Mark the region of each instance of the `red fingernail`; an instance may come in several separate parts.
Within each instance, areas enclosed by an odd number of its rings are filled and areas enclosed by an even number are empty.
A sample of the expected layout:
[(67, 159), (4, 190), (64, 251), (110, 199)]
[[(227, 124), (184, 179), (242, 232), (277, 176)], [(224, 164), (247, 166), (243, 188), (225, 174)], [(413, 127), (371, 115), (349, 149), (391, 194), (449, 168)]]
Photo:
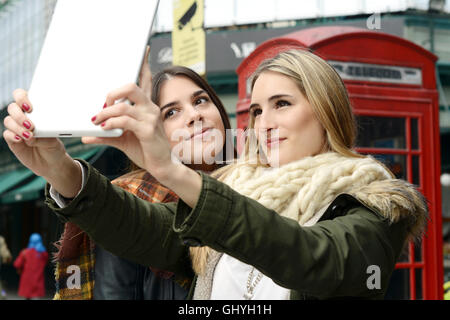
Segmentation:
[(31, 124), (27, 121), (24, 121), (23, 124), (27, 129), (30, 129), (31, 128)]
[(106, 126), (105, 125), (105, 122), (101, 124), (102, 127)]
[(96, 116), (92, 117), (91, 121), (94, 122), (96, 120)]
[(25, 111), (29, 111), (30, 110), (30, 106), (28, 104), (24, 103), (22, 106), (22, 107)]
[(20, 136), (16, 135), (15, 138), (17, 140), (21, 140)]
[(107, 106), (106, 102), (103, 107), (103, 109), (107, 107)]
[(22, 136), (23, 135), (27, 140), (30, 136), (30, 134), (28, 132), (23, 132)]

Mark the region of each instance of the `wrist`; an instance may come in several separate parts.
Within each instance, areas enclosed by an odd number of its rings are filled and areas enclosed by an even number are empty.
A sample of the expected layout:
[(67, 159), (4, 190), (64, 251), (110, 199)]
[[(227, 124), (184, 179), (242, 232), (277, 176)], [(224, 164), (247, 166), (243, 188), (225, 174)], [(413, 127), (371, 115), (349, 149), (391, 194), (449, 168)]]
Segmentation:
[(65, 198), (74, 198), (78, 193), (81, 189), (82, 185), (82, 174), (80, 166), (66, 153), (64, 157), (56, 166), (52, 167), (51, 173), (46, 177), (44, 177), (61, 196)]
[(164, 166), (164, 168), (160, 168), (156, 174), (154, 175), (157, 180), (161, 183), (170, 188), (178, 183), (179, 177), (181, 177), (186, 174), (186, 169), (188, 169), (186, 166), (180, 163), (175, 163), (171, 162), (171, 164), (167, 166)]

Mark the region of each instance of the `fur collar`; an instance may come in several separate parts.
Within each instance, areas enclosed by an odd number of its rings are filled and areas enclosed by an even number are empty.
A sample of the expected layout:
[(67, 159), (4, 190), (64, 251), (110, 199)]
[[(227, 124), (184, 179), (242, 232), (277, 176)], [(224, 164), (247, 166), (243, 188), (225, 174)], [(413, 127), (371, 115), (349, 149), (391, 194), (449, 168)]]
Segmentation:
[(284, 216), (294, 219), (302, 225), (308, 221), (322, 208), (330, 203), (341, 193), (347, 193), (353, 196), (367, 206), (387, 217), (391, 222), (395, 222), (402, 218), (407, 217), (411, 220), (411, 235), (415, 237), (420, 235), (425, 226), (428, 215), (428, 210), (426, 200), (414, 186), (405, 181), (392, 178), (392, 174), (379, 162), (370, 156), (359, 158), (346, 157), (334, 152), (330, 152), (289, 163), (278, 168), (268, 168), (239, 164), (222, 180), (238, 192), (255, 200)]

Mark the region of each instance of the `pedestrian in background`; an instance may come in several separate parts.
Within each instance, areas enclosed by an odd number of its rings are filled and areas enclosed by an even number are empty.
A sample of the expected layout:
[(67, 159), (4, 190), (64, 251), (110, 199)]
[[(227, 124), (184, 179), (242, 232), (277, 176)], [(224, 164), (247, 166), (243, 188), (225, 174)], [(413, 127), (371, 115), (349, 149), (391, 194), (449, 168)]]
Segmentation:
[[(1, 270), (2, 263), (3, 264), (11, 262), (12, 258), (11, 254), (8, 248), (5, 240), (4, 237), (0, 236), (0, 272)], [(6, 293), (3, 288), (2, 286), (1, 277), (1, 272), (0, 274), (0, 299), (6, 299)]]
[(41, 236), (37, 233), (33, 233), (30, 237), (29, 244), (27, 248), (21, 251), (18, 257), (14, 262), (14, 266), (20, 275), (20, 279), (18, 295), (27, 299), (44, 297), (45, 295), (44, 270), (48, 260), (48, 254), (42, 242)]

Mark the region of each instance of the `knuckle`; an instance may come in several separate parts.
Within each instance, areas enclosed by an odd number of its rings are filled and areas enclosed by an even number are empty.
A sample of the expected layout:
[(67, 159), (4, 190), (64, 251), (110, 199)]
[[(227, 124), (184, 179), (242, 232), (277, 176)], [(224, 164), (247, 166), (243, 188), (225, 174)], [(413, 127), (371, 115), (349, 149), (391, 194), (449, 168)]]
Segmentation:
[(13, 96), (15, 97), (19, 97), (23, 95), (23, 89), (19, 88), (18, 88), (14, 90), (13, 91)]
[(14, 123), (14, 121), (11, 116), (8, 116), (4, 118), (3, 122), (5, 127), (10, 127), (10, 125), (13, 121)]
[(129, 92), (136, 90), (138, 88), (136, 84), (137, 83), (130, 83), (126, 85), (126, 90)]
[(17, 105), (16, 103), (13, 103), (9, 104), (7, 108), (7, 111), (10, 115), (14, 110), (15, 108), (16, 110)]
[(117, 105), (117, 109), (120, 113), (124, 113), (127, 111), (127, 107), (126, 104), (122, 103), (121, 103)]
[(127, 127), (130, 123), (130, 119), (127, 117), (125, 117), (121, 119), (121, 124), (123, 127)]
[(12, 140), (12, 135), (10, 131), (6, 130), (2, 132), (4, 133), (2, 134), (4, 139), (8, 142), (8, 141)]
[(6, 128), (7, 125), (7, 121), (10, 121), (7, 119), (11, 116), (8, 116), (3, 119), (3, 123)]
[(112, 98), (112, 93), (108, 93), (106, 97), (107, 102), (108, 101), (110, 101), (114, 98)]
[(27, 94), (25, 90), (21, 88), (20, 88), (13, 90), (13, 96), (16, 101), (19, 100), (21, 101), (26, 100), (27, 96)]

